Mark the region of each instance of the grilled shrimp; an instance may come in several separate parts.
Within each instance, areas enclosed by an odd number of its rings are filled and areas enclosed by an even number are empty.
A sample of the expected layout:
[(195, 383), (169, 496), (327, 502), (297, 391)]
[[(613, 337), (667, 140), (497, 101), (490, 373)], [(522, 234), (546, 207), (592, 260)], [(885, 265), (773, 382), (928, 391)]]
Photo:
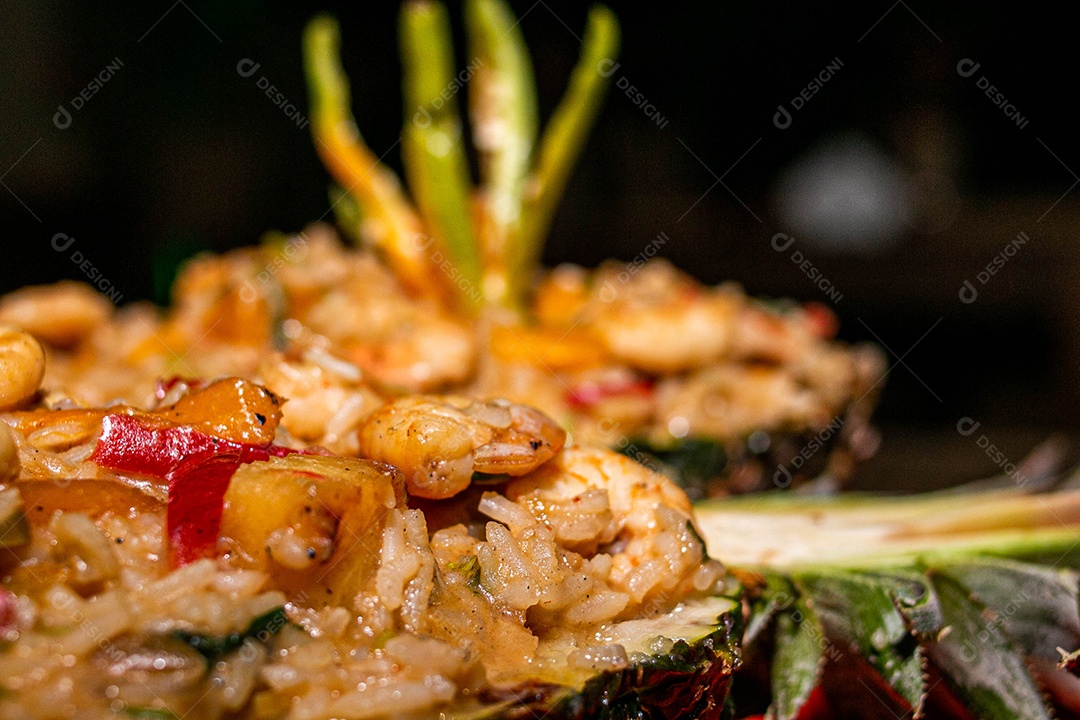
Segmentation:
[(706, 559), (704, 546), (692, 523), (692, 507), (686, 494), (667, 477), (609, 449), (574, 447), (565, 448), (555, 459), (526, 476), (513, 481), (506, 487), (506, 497), (529, 510), (553, 535), (560, 544), (590, 559), (593, 566), (607, 570), (607, 583), (614, 591), (628, 594), (631, 608), (653, 601), (662, 602), (666, 594), (691, 587), (702, 591), (720, 574), (720, 564)]
[(23, 288), (4, 296), (0, 302), (0, 323), (13, 325), (30, 333), (43, 342), (56, 347), (71, 347), (108, 320), (113, 310), (112, 304), (101, 294), (85, 283), (63, 281), (52, 285)]
[(311, 349), (300, 359), (289, 358), (277, 353), (267, 356), (259, 366), (259, 375), (263, 384), (275, 394), (288, 400), (282, 407), (282, 425), (294, 437), (307, 443), (319, 445), (338, 455), (356, 455), (358, 451), (356, 431), (365, 416), (383, 404), (383, 398), (363, 383), (360, 370), (354, 366), (317, 349)]
[(455, 396), (412, 396), (391, 402), (367, 417), (359, 431), (361, 455), (397, 466), (405, 473), (409, 492), (419, 497), (441, 499), (453, 496), (469, 486), (474, 472), (520, 476), (532, 471), (553, 457), (565, 443), (566, 433), (548, 417), (536, 409), (502, 400), (482, 402)]
[[(302, 292), (311, 300), (294, 304), (294, 316), (313, 332), (328, 338), (336, 350), (384, 385), (416, 392), (425, 392), (466, 379), (473, 370), (475, 359), (475, 341), (472, 328), (436, 304), (408, 296), (398, 281), (376, 257), (367, 253), (348, 253), (341, 256), (338, 282), (315, 291), (309, 288)], [(323, 248), (313, 244), (314, 267), (321, 273)], [(294, 296), (302, 291), (290, 273), (282, 278)]]
[(641, 267), (635, 274), (615, 273), (611, 267), (604, 267), (598, 272), (586, 312), (592, 326), (614, 357), (636, 368), (655, 373), (676, 372), (711, 363), (730, 351), (741, 301), (738, 295), (723, 288), (704, 288), (665, 261), (653, 261)]

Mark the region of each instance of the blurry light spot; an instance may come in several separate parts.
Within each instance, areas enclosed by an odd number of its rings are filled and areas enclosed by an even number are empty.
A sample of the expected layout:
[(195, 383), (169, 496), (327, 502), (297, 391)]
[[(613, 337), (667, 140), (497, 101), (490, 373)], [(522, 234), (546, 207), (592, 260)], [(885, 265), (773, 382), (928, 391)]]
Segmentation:
[(747, 445), (751, 452), (758, 454), (767, 451), (771, 443), (771, 439), (768, 433), (762, 430), (756, 430), (747, 438)]
[(907, 233), (913, 221), (912, 183), (906, 172), (871, 140), (859, 134), (849, 134), (825, 142), (812, 149), (782, 172), (778, 181), (777, 198), (781, 216), (790, 232), (809, 245), (833, 252), (876, 252), (892, 244)]
[(687, 436), (689, 432), (689, 422), (685, 417), (677, 416), (670, 419), (667, 426), (669, 433), (674, 437), (679, 438), (683, 438)]

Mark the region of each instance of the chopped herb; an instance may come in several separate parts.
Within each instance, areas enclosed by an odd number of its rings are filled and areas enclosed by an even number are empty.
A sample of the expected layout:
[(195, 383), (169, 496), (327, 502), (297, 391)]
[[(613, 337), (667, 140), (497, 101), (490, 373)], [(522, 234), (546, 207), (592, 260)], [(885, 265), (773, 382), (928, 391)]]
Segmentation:
[(478, 559), (476, 555), (467, 555), (459, 562), (454, 562), (448, 563), (447, 568), (452, 571), (460, 572), (465, 575), (467, 585), (477, 593), (480, 589), (480, 580), (481, 570)]
[(264, 643), (288, 622), (283, 607), (278, 607), (254, 619), (248, 628), (242, 633), (234, 633), (220, 637), (179, 631), (173, 634), (205, 657), (209, 663), (215, 662), (223, 656), (236, 649), (248, 638), (254, 638)]
[(178, 720), (179, 716), (175, 713), (167, 709), (162, 709), (142, 707), (126, 707), (123, 712), (126, 717), (133, 718), (140, 720)]

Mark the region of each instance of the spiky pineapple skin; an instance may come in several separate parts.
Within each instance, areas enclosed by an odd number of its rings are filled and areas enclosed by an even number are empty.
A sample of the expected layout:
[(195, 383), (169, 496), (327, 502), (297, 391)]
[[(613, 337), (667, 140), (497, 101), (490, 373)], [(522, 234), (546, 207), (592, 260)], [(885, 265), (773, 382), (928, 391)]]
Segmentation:
[(649, 656), (621, 670), (602, 671), (588, 680), (579, 691), (557, 685), (535, 684), (509, 689), (484, 699), (500, 706), (494, 712), (468, 716), (486, 720), (593, 720), (675, 720), (679, 718), (696, 718), (702, 720), (728, 720), (734, 715), (728, 699), (733, 674), (742, 666), (741, 643), (744, 627), (741, 605), (718, 618), (715, 630), (694, 643), (678, 640), (667, 652)]

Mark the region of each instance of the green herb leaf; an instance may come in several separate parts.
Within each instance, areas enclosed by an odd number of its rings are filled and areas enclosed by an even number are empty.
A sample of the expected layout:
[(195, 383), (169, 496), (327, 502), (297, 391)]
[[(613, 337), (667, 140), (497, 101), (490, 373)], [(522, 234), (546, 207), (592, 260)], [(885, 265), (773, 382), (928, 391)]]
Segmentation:
[(309, 22), (303, 35), (303, 56), (309, 95), (312, 134), (316, 149), (329, 173), (353, 197), (365, 216), (372, 219), (379, 232), (371, 238), (380, 248), (397, 276), (409, 290), (421, 295), (438, 296), (442, 278), (433, 274), (431, 259), (417, 239), (420, 229), (420, 223), (402, 190), (398, 179), (365, 144), (351, 112), (349, 85), (340, 62), (340, 32), (337, 21), (323, 14)]
[(540, 258), (543, 240), (547, 234), (557, 201), (562, 195), (572, 169), (580, 154), (589, 131), (599, 111), (601, 101), (609, 83), (620, 42), (620, 30), (614, 13), (605, 6), (594, 6), (589, 14), (580, 58), (572, 74), (568, 90), (558, 105), (543, 132), (536, 164), (527, 182), (520, 237), (513, 248), (515, 255), (509, 275), (527, 288)]
[(503, 293), (500, 303), (509, 300), (508, 253), (517, 236), (520, 225), (525, 183), (538, 130), (536, 89), (532, 63), (518, 22), (507, 4), (501, 0), (470, 0), (464, 8), (469, 41), (469, 58), (467, 69), (476, 68), (469, 81), (469, 109), (475, 147), (479, 153), (482, 197), (486, 220), (481, 233), (487, 287), (498, 287)]
[(464, 575), (467, 585), (475, 592), (480, 592), (481, 569), (479, 561), (476, 555), (467, 555), (459, 562), (454, 562), (448, 563), (447, 568), (452, 571), (456, 571), (460, 572)]
[(471, 215), (471, 184), (456, 99), (460, 84), (454, 65), (450, 26), (445, 8), (440, 3), (412, 2), (403, 6), (400, 18), (400, 37), (404, 78), (405, 124), (402, 136), (403, 160), (410, 187), (427, 228), (452, 265), (447, 272), (463, 306), (475, 310), (482, 302), (481, 265)]
[(987, 720), (1048, 720), (1052, 717), (1038, 688), (1029, 673), (1024, 659), (995, 622), (986, 618), (986, 606), (974, 599), (970, 591), (954, 578), (942, 572), (932, 572), (931, 577), (936, 594), (940, 601), (948, 631), (928, 647), (928, 656), (942, 671), (954, 692), (974, 716)]
[(765, 584), (760, 593), (755, 592), (750, 598), (750, 611), (743, 639), (744, 645), (750, 646), (765, 630), (775, 618), (781, 607), (787, 607), (795, 597), (796, 591), (787, 578), (781, 575), (765, 574)]
[(278, 607), (260, 616), (256, 617), (244, 632), (219, 637), (181, 631), (174, 633), (175, 637), (185, 642), (206, 658), (209, 663), (215, 662), (223, 656), (236, 649), (248, 638), (255, 638), (264, 642), (277, 633), (288, 622), (283, 607)]
[(354, 197), (337, 184), (332, 182), (328, 191), (328, 196), (338, 227), (346, 237), (359, 247), (363, 242), (361, 228), (363, 220), (363, 213), (359, 204)]
[(125, 716), (139, 720), (178, 720), (179, 716), (170, 710), (144, 707), (126, 707), (123, 712)]

